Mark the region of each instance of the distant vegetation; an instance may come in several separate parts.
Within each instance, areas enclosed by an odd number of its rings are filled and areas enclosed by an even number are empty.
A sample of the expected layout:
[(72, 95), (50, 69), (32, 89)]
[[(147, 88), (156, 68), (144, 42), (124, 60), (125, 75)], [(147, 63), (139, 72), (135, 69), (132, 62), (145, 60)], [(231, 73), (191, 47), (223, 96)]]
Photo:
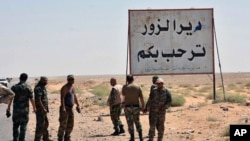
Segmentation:
[[(227, 102), (234, 103), (245, 103), (247, 101), (247, 97), (244, 95), (237, 94), (231, 93), (226, 93), (225, 96), (225, 100), (222, 92), (218, 92), (217, 94), (216, 92), (216, 100), (213, 101), (213, 103)], [(213, 99), (213, 94), (211, 93), (205, 98), (209, 99)]]
[(93, 104), (96, 105), (102, 106), (106, 106), (106, 102), (110, 92), (110, 88), (104, 85), (100, 84), (101, 85), (98, 85), (92, 88), (90, 91), (92, 93), (96, 96), (93, 101)]
[(184, 96), (176, 94), (172, 94), (172, 102), (171, 106), (175, 107), (182, 106), (185, 104), (185, 100)]
[(92, 93), (97, 96), (105, 97), (109, 97), (108, 96), (110, 92), (110, 88), (104, 85), (98, 85), (94, 87), (89, 91)]

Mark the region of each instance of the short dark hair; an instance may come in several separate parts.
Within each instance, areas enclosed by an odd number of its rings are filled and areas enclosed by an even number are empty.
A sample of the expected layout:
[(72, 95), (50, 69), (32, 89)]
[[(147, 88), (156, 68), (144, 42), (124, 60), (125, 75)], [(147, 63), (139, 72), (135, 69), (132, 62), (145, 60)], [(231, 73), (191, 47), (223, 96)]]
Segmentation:
[(128, 82), (133, 82), (134, 80), (133, 75), (127, 75), (127, 78), (126, 78)]
[(26, 81), (28, 77), (29, 76), (25, 73), (21, 73), (19, 79), (22, 81)]

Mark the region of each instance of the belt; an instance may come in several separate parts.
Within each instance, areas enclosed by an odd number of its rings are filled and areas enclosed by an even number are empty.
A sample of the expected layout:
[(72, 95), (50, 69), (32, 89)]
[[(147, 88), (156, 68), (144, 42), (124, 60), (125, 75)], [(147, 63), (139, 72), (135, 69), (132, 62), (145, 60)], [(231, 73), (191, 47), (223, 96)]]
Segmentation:
[(125, 105), (125, 107), (139, 107), (139, 105), (137, 104), (133, 105), (133, 104), (129, 105)]

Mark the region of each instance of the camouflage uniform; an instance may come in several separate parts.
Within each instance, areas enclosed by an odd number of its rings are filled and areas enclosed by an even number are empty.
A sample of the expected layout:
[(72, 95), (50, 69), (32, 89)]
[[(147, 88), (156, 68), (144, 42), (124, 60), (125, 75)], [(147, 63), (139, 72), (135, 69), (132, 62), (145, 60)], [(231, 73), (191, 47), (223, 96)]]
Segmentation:
[[(29, 99), (33, 99), (33, 95), (32, 94), (33, 92), (31, 88), (28, 84), (21, 82), (19, 82), (19, 83), (11, 87), (12, 90), (15, 94), (13, 104), (13, 114), (12, 118), (13, 122), (13, 135), (14, 141), (20, 140), (18, 141), (24, 141), (25, 137), (25, 133), (27, 128), (27, 126), (29, 119)], [(20, 125), (20, 135), (18, 129)]]
[(121, 89), (119, 85), (115, 85), (112, 89), (109, 96), (108, 101), (107, 100), (108, 105), (111, 105), (110, 114), (112, 122), (114, 126), (115, 132), (112, 134), (116, 135), (120, 133), (124, 133), (123, 126), (123, 125), (120, 119), (121, 109), (122, 109), (121, 104), (121, 94), (120, 89)]
[(70, 141), (70, 135), (73, 130), (74, 122), (74, 113), (72, 108), (66, 106), (65, 109), (66, 107), (66, 112), (63, 111), (61, 105), (60, 107), (60, 113), (59, 113), (60, 115), (59, 120), (60, 124), (58, 132), (58, 141), (62, 141), (63, 136), (64, 134), (64, 141)]
[(140, 121), (140, 107), (138, 106), (139, 107), (135, 107), (131, 106), (131, 107), (126, 106), (125, 109), (125, 115), (128, 126), (129, 133), (132, 134), (134, 133), (134, 122), (137, 130), (137, 132), (138, 132), (142, 131), (142, 127)]
[[(157, 89), (157, 85), (156, 84), (152, 84), (150, 88), (150, 93), (152, 93), (152, 92), (156, 87)], [(145, 112), (149, 111), (149, 107), (148, 104), (150, 103), (147, 102), (146, 104), (144, 113), (147, 113)], [(147, 139), (150, 135), (150, 132), (148, 132), (148, 134)], [(148, 117), (149, 119), (150, 122), (150, 116)], [(154, 133), (153, 136), (155, 135)], [(150, 123), (149, 122), (149, 124), (150, 124)]]
[[(164, 88), (161, 90), (157, 88), (154, 88), (150, 94), (150, 96), (148, 101), (149, 109), (149, 121), (150, 125), (149, 134), (149, 140), (152, 141), (155, 134), (155, 127), (157, 128), (158, 132), (158, 141), (162, 141), (164, 133), (164, 129), (165, 129), (164, 125), (165, 119), (166, 110), (165, 109), (169, 108), (170, 104), (171, 106), (172, 97), (171, 99), (171, 94), (168, 90)], [(159, 108), (164, 108), (164, 110), (159, 110), (161, 109)]]
[[(73, 106), (75, 102), (75, 93), (73, 88), (72, 90), (67, 93), (64, 99), (65, 99), (65, 104), (66, 112), (63, 111), (62, 106), (60, 106), (59, 116), (59, 120), (60, 124), (58, 131), (58, 141), (62, 141), (64, 137), (64, 141), (70, 141), (70, 135), (73, 130), (74, 122), (74, 117)], [(64, 85), (61, 90), (65, 87), (67, 86), (65, 85)]]
[[(126, 119), (128, 126), (128, 130), (131, 136), (131, 137), (130, 141), (134, 141), (134, 122), (136, 127), (138, 134), (139, 132), (139, 137), (141, 141), (143, 140), (142, 135), (142, 127), (140, 121), (140, 110), (139, 99), (142, 98), (143, 100), (143, 95), (140, 87), (135, 85), (131, 83), (132, 84), (125, 85), (123, 86), (122, 93), (124, 96), (125, 109), (124, 110)], [(143, 107), (141, 108), (144, 108), (144, 100), (143, 102), (141, 101), (143, 103), (141, 103)]]
[(49, 111), (48, 106), (48, 101), (47, 92), (45, 86), (39, 84), (35, 87), (34, 91), (35, 95), (35, 105), (37, 110), (36, 113), (36, 126), (35, 137), (35, 141), (40, 141), (40, 140), (43, 135), (43, 140), (46, 141), (50, 140), (49, 139), (48, 127), (49, 125), (47, 114), (47, 113), (43, 113), (43, 111), (42, 107), (38, 104), (40, 100), (42, 103), (42, 104), (48, 113)]

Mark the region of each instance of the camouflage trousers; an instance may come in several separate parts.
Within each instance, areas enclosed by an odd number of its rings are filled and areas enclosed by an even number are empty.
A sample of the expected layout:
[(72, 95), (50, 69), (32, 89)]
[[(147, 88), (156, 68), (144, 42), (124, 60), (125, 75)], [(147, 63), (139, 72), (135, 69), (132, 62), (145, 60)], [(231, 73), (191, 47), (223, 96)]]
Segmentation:
[(60, 106), (59, 119), (60, 124), (59, 126), (58, 133), (57, 137), (58, 135), (58, 141), (62, 141), (64, 137), (64, 141), (70, 141), (70, 135), (73, 129), (74, 123), (74, 116), (73, 109), (71, 108), (66, 107), (66, 112), (63, 111), (61, 107)]
[(40, 140), (43, 135), (43, 140), (46, 141), (49, 139), (48, 127), (49, 125), (47, 114), (43, 114), (41, 111), (37, 111), (36, 114), (36, 126), (35, 137), (35, 141), (40, 141)]
[(134, 132), (134, 122), (137, 130), (137, 132), (138, 132), (142, 131), (142, 127), (140, 121), (140, 108), (138, 107), (125, 107), (124, 113), (125, 112), (126, 119), (128, 126), (128, 130), (130, 134), (133, 134)]
[[(24, 141), (27, 128), (27, 126), (29, 119), (28, 112), (26, 111), (21, 111), (23, 112), (19, 111), (13, 110), (13, 114), (12, 118), (13, 124), (13, 141)], [(20, 128), (20, 134), (19, 131), (19, 126)]]
[(119, 126), (123, 126), (121, 120), (120, 121), (121, 108), (121, 104), (116, 104), (118, 105), (113, 105), (111, 109), (110, 110), (110, 114), (112, 122), (114, 126), (114, 129), (117, 129), (115, 130), (119, 129)]
[(162, 141), (164, 133), (164, 129), (165, 129), (164, 125), (165, 119), (165, 113), (167, 112), (154, 112), (150, 111), (149, 114), (149, 122), (150, 126), (149, 131), (149, 138), (152, 139), (153, 139), (153, 138), (155, 134), (155, 128), (157, 129), (158, 133), (158, 141)]

